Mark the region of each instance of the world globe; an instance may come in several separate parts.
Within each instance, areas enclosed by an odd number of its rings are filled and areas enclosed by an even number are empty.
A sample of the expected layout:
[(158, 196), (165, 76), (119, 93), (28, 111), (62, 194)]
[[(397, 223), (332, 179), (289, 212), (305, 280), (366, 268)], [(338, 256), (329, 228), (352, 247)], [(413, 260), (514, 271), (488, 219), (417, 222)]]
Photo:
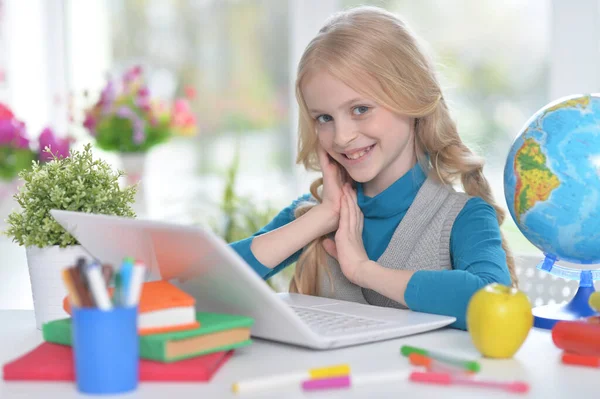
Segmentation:
[[(553, 102), (543, 107), (529, 119), (512, 144), (504, 169), (504, 192), (509, 211), (518, 228), (529, 241), (544, 253), (546, 259), (537, 267), (567, 279), (576, 279), (580, 281), (580, 288), (574, 299), (578, 301), (556, 310), (553, 316), (548, 308), (541, 312), (535, 322), (541, 327), (550, 328), (557, 320), (578, 318), (593, 314), (586, 300), (594, 289), (593, 280), (600, 278), (600, 246), (600, 94), (570, 96)], [(554, 265), (560, 259), (580, 266), (575, 268)]]

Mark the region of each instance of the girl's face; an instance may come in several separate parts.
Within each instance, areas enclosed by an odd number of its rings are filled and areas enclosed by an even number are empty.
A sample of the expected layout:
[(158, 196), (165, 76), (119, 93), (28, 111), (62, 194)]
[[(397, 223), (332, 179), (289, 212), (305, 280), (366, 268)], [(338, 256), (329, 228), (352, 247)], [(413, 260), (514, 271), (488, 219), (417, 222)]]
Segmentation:
[(408, 171), (416, 162), (413, 143), (414, 119), (396, 114), (379, 105), (372, 100), (364, 97), (328, 73), (319, 71), (312, 74), (301, 84), (301, 91), (311, 117), (315, 120), (316, 132), (320, 144), (332, 158), (344, 167), (353, 180), (364, 184), (365, 195), (374, 196), (383, 191)]

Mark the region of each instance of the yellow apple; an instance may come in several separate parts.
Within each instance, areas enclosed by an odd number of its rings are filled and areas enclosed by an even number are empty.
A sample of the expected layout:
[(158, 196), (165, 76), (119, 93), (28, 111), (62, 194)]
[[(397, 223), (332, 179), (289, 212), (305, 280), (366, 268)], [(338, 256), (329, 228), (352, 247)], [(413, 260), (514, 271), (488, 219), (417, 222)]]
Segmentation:
[(516, 288), (506, 286), (496, 283), (492, 283), (478, 290), (472, 297), (467, 308), (467, 327), (473, 343), (476, 348), (483, 356), (491, 358), (510, 358), (516, 353), (523, 343), (533, 325), (533, 316), (530, 302), (525, 294)]

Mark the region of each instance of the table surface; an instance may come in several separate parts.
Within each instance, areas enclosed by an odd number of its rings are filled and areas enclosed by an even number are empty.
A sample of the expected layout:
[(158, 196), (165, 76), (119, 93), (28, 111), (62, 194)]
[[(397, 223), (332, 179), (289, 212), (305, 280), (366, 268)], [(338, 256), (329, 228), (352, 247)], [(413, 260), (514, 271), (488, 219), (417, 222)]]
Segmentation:
[[(500, 391), (472, 387), (423, 385), (404, 380), (338, 390), (303, 393), (298, 386), (290, 386), (271, 391), (249, 394), (232, 394), (231, 384), (242, 379), (344, 363), (349, 364), (354, 374), (394, 370), (407, 370), (411, 368), (407, 360), (399, 354), (399, 348), (405, 344), (440, 350), (448, 354), (473, 358), (479, 357), (466, 332), (446, 328), (440, 330), (387, 341), (327, 351), (317, 351), (255, 339), (252, 345), (237, 350), (232, 357), (215, 375), (210, 383), (160, 383), (142, 382), (134, 393), (116, 396), (127, 398), (164, 398), (168, 395), (178, 398), (282, 398), (350, 398), (359, 397), (396, 398), (405, 396), (409, 398), (482, 398), (520, 397), (535, 398), (581, 398), (597, 396), (600, 386), (596, 380), (600, 377), (600, 370), (588, 368), (561, 365), (560, 359), (561, 351), (554, 346), (549, 331), (532, 329), (526, 341), (514, 358), (507, 360), (481, 359), (481, 378), (520, 380), (530, 383), (531, 389), (528, 394), (510, 394)], [(0, 364), (5, 364), (32, 349), (42, 341), (41, 331), (36, 329), (33, 310), (0, 310)], [(7, 382), (0, 379), (0, 399), (19, 398), (58, 397), (62, 399), (91, 397), (77, 392), (74, 383), (60, 382)]]

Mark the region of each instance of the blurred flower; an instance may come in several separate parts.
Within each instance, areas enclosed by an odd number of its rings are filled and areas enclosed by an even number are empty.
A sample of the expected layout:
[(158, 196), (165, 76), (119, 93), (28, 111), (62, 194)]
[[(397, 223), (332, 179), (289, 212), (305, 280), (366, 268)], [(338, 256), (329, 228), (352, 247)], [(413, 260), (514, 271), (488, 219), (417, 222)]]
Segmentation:
[(128, 152), (144, 152), (176, 135), (191, 136), (197, 132), (196, 118), (192, 111), (188, 100), (195, 96), (194, 88), (185, 87), (185, 97), (176, 99), (172, 104), (160, 99), (153, 98), (143, 76), (143, 69), (139, 66), (134, 66), (123, 73), (120, 79), (108, 79), (106, 85), (101, 92), (98, 101), (86, 110), (83, 125), (95, 139), (97, 147), (107, 151)]
[(15, 117), (14, 116), (11, 110), (5, 105), (1, 103), (0, 104), (0, 120), (12, 119)]
[(185, 99), (179, 99), (175, 101), (173, 108), (173, 113), (172, 124), (175, 135), (176, 134), (184, 136), (191, 136), (195, 134), (197, 130), (197, 123), (196, 118), (191, 109), (189, 102)]
[[(25, 123), (16, 119), (8, 107), (0, 104), (0, 180), (12, 180), (16, 178), (20, 172), (31, 167), (33, 161), (38, 161), (43, 162), (54, 159), (52, 154), (63, 158), (69, 156), (69, 149), (72, 139), (68, 138), (64, 139), (56, 137), (53, 131), (49, 128), (44, 129), (41, 133), (38, 139), (37, 148), (31, 143), (27, 136)], [(46, 147), (50, 148), (51, 153), (45, 152)]]
[[(65, 158), (69, 156), (70, 145), (73, 140), (70, 138), (62, 138), (58, 137), (54, 134), (53, 130), (47, 127), (42, 132), (39, 137), (39, 150), (40, 152), (39, 157), (42, 162), (53, 160), (53, 155), (59, 158)], [(46, 151), (46, 147), (50, 147), (50, 153)]]

